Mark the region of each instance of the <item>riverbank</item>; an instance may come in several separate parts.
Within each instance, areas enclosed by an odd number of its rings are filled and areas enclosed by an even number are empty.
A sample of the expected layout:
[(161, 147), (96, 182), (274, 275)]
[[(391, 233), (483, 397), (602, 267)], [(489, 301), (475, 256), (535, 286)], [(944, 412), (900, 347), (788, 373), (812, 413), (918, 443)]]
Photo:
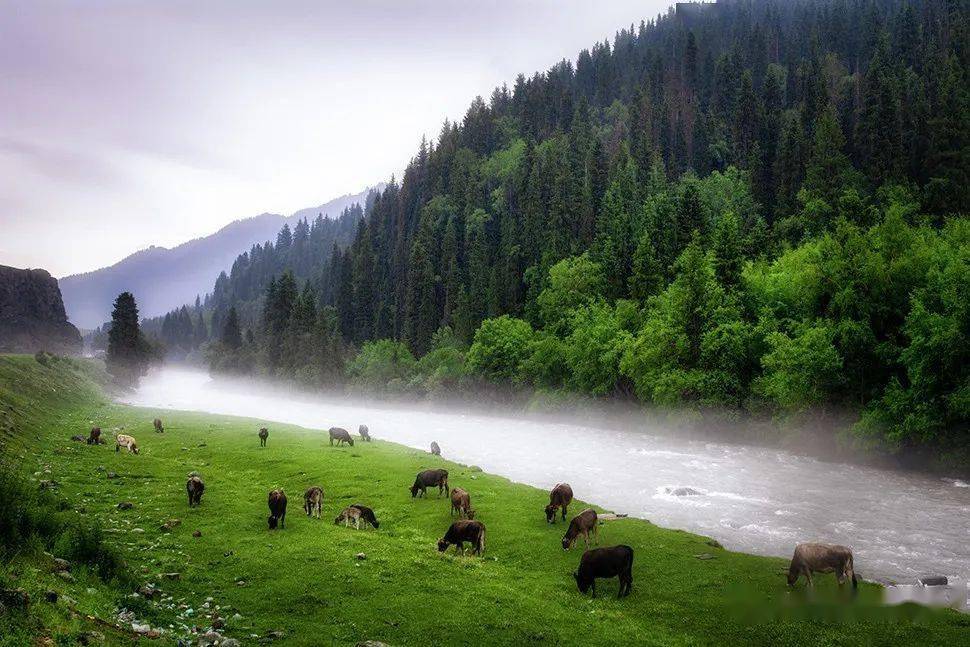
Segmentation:
[[(599, 529), (602, 544), (630, 544), (635, 550), (633, 595), (617, 601), (615, 581), (602, 584), (597, 600), (579, 595), (571, 576), (582, 550), (563, 551), (558, 543), (565, 525), (548, 526), (541, 513), (548, 493), (383, 440), (332, 449), (320, 432), (273, 422), (267, 448), (260, 448), (255, 433), (263, 423), (252, 419), (136, 408), (111, 403), (82, 372), (66, 366), (42, 367), (29, 357), (0, 357), (0, 397), (5, 408), (12, 406), (15, 444), (7, 443), (4, 451), (23, 454), (22, 472), (34, 479), (56, 481), (56, 492), (75, 513), (98, 521), (141, 584), (154, 583), (161, 591), (153, 600), (127, 597), (132, 591), (105, 587), (97, 605), (77, 596), (79, 614), (103, 618), (110, 601), (134, 610), (137, 622), (164, 629), (166, 639), (186, 633), (195, 624), (206, 630), (217, 616), (225, 621), (224, 634), (245, 642), (281, 635), (285, 644), (353, 644), (365, 638), (400, 645), (434, 642), (440, 644), (722, 644), (728, 641), (759, 644), (903, 644), (956, 642), (970, 627), (969, 618), (951, 611), (931, 611), (910, 606), (890, 611), (877, 607), (880, 587), (864, 583), (855, 602), (841, 598), (832, 577), (821, 577), (813, 601), (801, 587), (792, 594), (784, 585), (785, 560), (735, 553), (711, 544), (709, 539), (630, 518), (607, 522)], [(447, 499), (412, 499), (407, 489), (418, 469), (443, 466), (451, 472), (451, 485), (466, 488), (488, 532), (485, 558), (440, 555), (433, 546), (450, 522)], [(117, 427), (139, 439), (140, 454), (115, 453), (113, 445), (91, 446), (69, 440), (97, 423), (109, 438)], [(381, 529), (356, 531), (333, 525), (332, 519), (343, 506), (356, 501), (374, 507)], [(266, 492), (280, 486), (290, 495), (286, 529), (271, 533), (266, 528)], [(3, 566), (5, 580), (12, 575), (35, 596), (50, 583), (32, 575), (21, 557)], [(320, 484), (325, 492), (323, 520), (308, 519), (300, 510), (302, 490)], [(191, 471), (199, 471), (208, 486), (200, 508), (188, 509), (183, 484)], [(165, 434), (154, 434), (150, 422), (157, 416), (165, 422)], [(62, 592), (75, 597), (78, 584), (59, 581)]]

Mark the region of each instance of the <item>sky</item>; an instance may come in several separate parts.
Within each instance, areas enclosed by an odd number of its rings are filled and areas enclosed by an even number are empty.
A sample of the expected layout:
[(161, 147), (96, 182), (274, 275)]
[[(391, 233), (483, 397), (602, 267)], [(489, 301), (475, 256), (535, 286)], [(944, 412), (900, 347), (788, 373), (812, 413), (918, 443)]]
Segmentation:
[(670, 0), (505, 0), (456, 2), (374, 1), (107, 1), (0, 0), (0, 265), (46, 268), (57, 277), (107, 266), (148, 245), (170, 246), (213, 232), (229, 222), (265, 212), (289, 214), (400, 174), (425, 135), (435, 139), (445, 118), (460, 120), (471, 100), (506, 82), (511, 87), (517, 74), (542, 71), (624, 28), (665, 11)]

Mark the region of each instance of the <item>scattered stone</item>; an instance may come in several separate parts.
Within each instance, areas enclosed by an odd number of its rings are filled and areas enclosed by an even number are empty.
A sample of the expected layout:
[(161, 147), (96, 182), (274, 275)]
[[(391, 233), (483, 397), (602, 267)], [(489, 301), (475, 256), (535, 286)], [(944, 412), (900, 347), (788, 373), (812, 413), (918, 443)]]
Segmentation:
[(118, 474), (112, 471), (108, 471), (110, 472), (107, 472), (106, 477), (109, 479), (114, 479), (118, 478)]
[(193, 537), (197, 538), (202, 536), (202, 532), (199, 530), (195, 530), (192, 534)]
[(275, 640), (281, 639), (285, 636), (284, 632), (278, 630), (274, 630), (267, 633), (264, 637), (260, 639), (260, 642), (271, 642)]
[(39, 488), (42, 490), (53, 489), (60, 485), (56, 481), (52, 480), (41, 480), (39, 483)]
[(247, 585), (246, 581), (241, 579), (236, 581), (236, 585), (240, 587), (243, 587)]
[(948, 578), (945, 576), (924, 576), (919, 578), (919, 582), (924, 586), (948, 586)]
[(199, 643), (201, 645), (206, 646), (222, 644), (223, 636), (219, 633), (215, 631), (208, 631), (200, 638)]
[(122, 501), (116, 505), (118, 510), (128, 510), (133, 508), (133, 503), (129, 501)]
[(59, 599), (61, 603), (69, 607), (74, 607), (78, 603), (74, 599), (70, 597), (65, 595), (60, 595)]
[(379, 641), (365, 640), (366, 641), (361, 641), (356, 644), (356, 647), (389, 647), (387, 644)]
[(716, 540), (710, 539), (712, 540), (705, 541), (706, 545), (711, 546), (711, 547), (720, 549), (724, 547)]
[(137, 527), (131, 529), (131, 532), (134, 533), (138, 534), (142, 534), (145, 532), (144, 529)]
[(708, 560), (715, 559), (715, 556), (709, 553), (703, 553), (699, 554), (693, 556), (696, 558), (702, 560)]
[(163, 577), (169, 580), (180, 580), (180, 573), (176, 572), (172, 572), (170, 573), (165, 573), (164, 572)]
[(87, 631), (78, 635), (77, 640), (80, 645), (90, 645), (101, 644), (105, 642), (105, 636), (101, 632), (93, 631)]
[(160, 591), (152, 584), (145, 584), (138, 589), (138, 594), (148, 599), (153, 599), (159, 595)]
[(144, 624), (132, 623), (132, 631), (137, 634), (143, 635), (148, 634), (151, 629), (150, 625)]
[(73, 435), (71, 438), (72, 441), (77, 442), (84, 442), (85, 440), (84, 436), (78, 435)]
[(201, 448), (206, 447), (207, 445), (207, 444), (203, 442), (203, 443), (198, 444), (198, 447)]
[(212, 619), (212, 627), (215, 629), (222, 629), (225, 625), (225, 620), (222, 618), (217, 616)]
[(240, 647), (241, 643), (237, 640), (232, 638), (227, 638), (222, 641), (221, 647)]
[(181, 519), (170, 519), (160, 526), (160, 531), (165, 532), (169, 532), (181, 524)]
[(75, 580), (74, 576), (70, 572), (66, 571), (58, 571), (57, 576), (67, 582), (74, 582)]
[(234, 621), (238, 621), (241, 620), (243, 616), (241, 614), (237, 613), (236, 613), (232, 616), (232, 620)]
[(365, 553), (361, 552), (356, 554), (356, 559), (359, 560), (366, 560), (367, 557)]
[(68, 571), (71, 569), (71, 565), (69, 561), (59, 558), (54, 558), (53, 563), (55, 571)]

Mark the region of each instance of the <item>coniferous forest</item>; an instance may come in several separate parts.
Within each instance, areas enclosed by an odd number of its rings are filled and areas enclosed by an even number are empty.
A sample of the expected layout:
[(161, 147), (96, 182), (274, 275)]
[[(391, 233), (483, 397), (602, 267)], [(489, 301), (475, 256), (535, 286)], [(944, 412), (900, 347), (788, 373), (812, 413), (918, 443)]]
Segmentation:
[(411, 395), (477, 393), (484, 388), (635, 400), (654, 407), (779, 415), (833, 411), (852, 413), (852, 438), (879, 451), (932, 454), (965, 463), (970, 411), (970, 103), (968, 7), (958, 0), (729, 0), (710, 5), (682, 5), (552, 67), (474, 100), (460, 122), (445, 122), (435, 142), (423, 141), (400, 179), (342, 216), (284, 228), (276, 240), (243, 253), (203, 300), (143, 325), (173, 353), (204, 355), (214, 372), (271, 376), (312, 385)]

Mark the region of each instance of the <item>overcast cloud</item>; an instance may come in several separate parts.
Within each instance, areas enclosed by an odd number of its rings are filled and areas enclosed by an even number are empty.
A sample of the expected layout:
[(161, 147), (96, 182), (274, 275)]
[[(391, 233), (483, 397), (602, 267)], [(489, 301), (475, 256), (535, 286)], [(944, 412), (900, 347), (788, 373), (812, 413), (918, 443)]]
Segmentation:
[(287, 214), (399, 174), (425, 134), (435, 137), (444, 118), (460, 119), (470, 100), (521, 73), (543, 70), (627, 26), (666, 10), (667, 0), (436, 2), (246, 2), (235, 0), (196, 2), (66, 2), (0, 2), (0, 264), (45, 268), (59, 276), (104, 266), (151, 244), (170, 246), (210, 232), (233, 220), (267, 211)]

